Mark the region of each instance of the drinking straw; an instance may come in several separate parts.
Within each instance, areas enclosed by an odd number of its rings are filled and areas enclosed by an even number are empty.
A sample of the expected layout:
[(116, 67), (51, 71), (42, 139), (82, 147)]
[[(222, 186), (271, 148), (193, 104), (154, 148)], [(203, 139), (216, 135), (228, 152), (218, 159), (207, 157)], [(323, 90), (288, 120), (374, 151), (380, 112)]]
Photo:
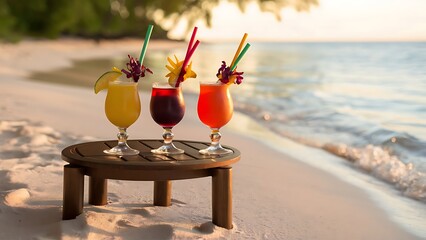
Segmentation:
[(194, 27), (191, 37), (190, 41), (189, 42), (186, 54), (185, 59), (186, 57), (187, 56), (189, 52), (192, 48), (195, 38), (196, 32), (197, 34), (198, 27)]
[(198, 46), (200, 42), (198, 39), (193, 46), (189, 51), (185, 59), (184, 60), (182, 67), (183, 66), (185, 66), (186, 67), (189, 62), (190, 59)]
[(186, 56), (182, 65), (181, 71), (180, 71), (177, 82), (176, 81), (175, 87), (178, 87), (183, 78), (183, 74), (184, 75), (186, 71), (185, 69), (188, 64), (190, 60), (190, 59), (198, 46), (200, 42), (201, 41), (197, 40)]
[(141, 65), (141, 67), (145, 56), (145, 55), (147, 48), (147, 46), (149, 42), (151, 34), (153, 29), (153, 25), (151, 23), (148, 27), (145, 38), (143, 46), (140, 54), (139, 61)]
[(238, 56), (239, 55), (242, 48), (245, 42), (248, 35), (249, 34), (245, 33), (241, 41), (237, 50), (231, 63), (230, 66), (233, 66)]
[(185, 69), (189, 62), (189, 61), (195, 50), (198, 46), (200, 42), (198, 39), (194, 44), (195, 37), (197, 32), (198, 27), (194, 27), (188, 46), (185, 58), (184, 59), (178, 78), (176, 82), (175, 87), (178, 87), (183, 78), (183, 76), (185, 73)]
[(238, 56), (233, 65), (232, 65), (230, 70), (232, 71), (230, 72), (234, 71), (237, 65), (246, 52), (250, 46), (250, 45), (251, 44), (247, 43), (244, 48)]

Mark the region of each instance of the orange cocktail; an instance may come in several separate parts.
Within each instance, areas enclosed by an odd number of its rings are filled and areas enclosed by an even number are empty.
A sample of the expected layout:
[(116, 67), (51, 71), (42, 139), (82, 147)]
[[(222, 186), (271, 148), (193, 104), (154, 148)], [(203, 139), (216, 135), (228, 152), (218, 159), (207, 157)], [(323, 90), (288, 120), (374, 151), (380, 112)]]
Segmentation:
[(246, 32), (243, 37), (232, 61), (229, 67), (224, 60), (215, 75), (218, 79), (216, 83), (200, 83), (200, 91), (198, 103), (198, 114), (201, 121), (205, 124), (210, 127), (212, 131), (210, 135), (211, 140), (211, 144), (208, 148), (198, 151), (202, 154), (211, 155), (220, 155), (232, 153), (231, 150), (223, 148), (219, 143), (221, 136), (219, 129), (231, 120), (233, 113), (233, 103), (229, 91), (229, 86), (232, 84), (241, 84), (243, 79), (243, 72), (237, 72), (237, 65), (250, 46), (248, 42), (242, 50), (247, 34)]
[(200, 92), (198, 102), (198, 115), (200, 119), (203, 123), (211, 128), (212, 132), (210, 136), (211, 140), (211, 144), (208, 148), (200, 150), (201, 154), (214, 155), (218, 155), (230, 153), (233, 151), (224, 148), (220, 145), (219, 141), (221, 137), (219, 130), (222, 126), (226, 125), (231, 119), (233, 114), (233, 102), (229, 92), (229, 86), (231, 85), (220, 83), (200, 83)]
[(233, 104), (232, 99), (229, 92), (229, 85), (220, 83), (200, 83), (200, 92), (198, 104), (198, 115), (200, 119), (203, 123), (211, 128), (220, 128), (228, 123), (232, 117), (233, 113)]

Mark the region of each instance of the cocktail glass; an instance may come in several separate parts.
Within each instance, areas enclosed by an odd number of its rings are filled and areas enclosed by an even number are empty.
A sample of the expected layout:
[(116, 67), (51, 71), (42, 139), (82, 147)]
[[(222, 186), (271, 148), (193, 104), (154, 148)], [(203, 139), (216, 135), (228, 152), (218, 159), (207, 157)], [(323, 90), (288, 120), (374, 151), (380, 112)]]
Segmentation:
[(117, 135), (118, 141), (118, 145), (108, 150), (104, 150), (104, 153), (114, 155), (137, 155), (139, 151), (131, 148), (128, 146), (127, 141), (128, 135), (126, 130), (137, 120), (140, 114), (141, 108), (139, 95), (137, 86), (138, 86), (136, 82), (126, 82), (117, 80), (109, 83), (108, 91), (105, 103), (105, 112), (108, 119), (112, 124), (118, 127), (119, 131)]
[(150, 151), (157, 154), (171, 155), (184, 153), (184, 150), (176, 148), (172, 142), (174, 135), (172, 132), (172, 128), (179, 123), (182, 119), (184, 115), (185, 111), (185, 105), (182, 93), (181, 87), (173, 87), (166, 83), (164, 84), (154, 83), (152, 87), (152, 91), (150, 103), (150, 112), (153, 119), (156, 123), (163, 127), (164, 131), (163, 135), (164, 142), (162, 146), (156, 149)]
[(205, 149), (198, 151), (202, 154), (207, 155), (223, 155), (232, 153), (232, 150), (223, 148), (220, 143), (221, 135), (219, 129), (228, 123), (232, 117), (233, 113), (233, 102), (229, 90), (230, 85), (221, 83), (206, 83), (200, 82), (200, 91), (197, 110), (199, 118), (203, 123), (211, 128), (211, 132), (210, 137), (211, 141), (211, 145)]

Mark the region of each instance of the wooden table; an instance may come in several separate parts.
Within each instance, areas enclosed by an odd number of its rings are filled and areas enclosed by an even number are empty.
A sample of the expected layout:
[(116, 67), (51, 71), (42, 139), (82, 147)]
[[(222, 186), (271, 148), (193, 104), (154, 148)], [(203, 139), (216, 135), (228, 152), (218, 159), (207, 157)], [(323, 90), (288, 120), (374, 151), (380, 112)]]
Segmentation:
[(224, 156), (207, 156), (199, 154), (198, 150), (206, 147), (209, 143), (190, 141), (173, 141), (177, 147), (185, 150), (184, 154), (167, 156), (153, 154), (149, 151), (162, 145), (161, 140), (131, 140), (127, 142), (131, 147), (139, 150), (141, 154), (133, 156), (112, 156), (104, 154), (103, 150), (108, 149), (116, 145), (118, 141), (106, 141), (90, 142), (73, 145), (66, 148), (62, 151), (62, 159), (70, 164), (64, 165), (63, 206), (63, 219), (73, 219), (83, 212), (84, 184), (84, 175), (89, 176), (89, 204), (96, 205), (107, 205), (107, 179), (146, 181), (154, 181), (154, 206), (171, 206), (171, 180), (189, 179), (212, 176), (212, 222), (218, 226), (228, 229), (232, 229), (232, 169), (230, 165), (240, 160), (240, 152), (233, 147), (224, 146), (234, 152)]

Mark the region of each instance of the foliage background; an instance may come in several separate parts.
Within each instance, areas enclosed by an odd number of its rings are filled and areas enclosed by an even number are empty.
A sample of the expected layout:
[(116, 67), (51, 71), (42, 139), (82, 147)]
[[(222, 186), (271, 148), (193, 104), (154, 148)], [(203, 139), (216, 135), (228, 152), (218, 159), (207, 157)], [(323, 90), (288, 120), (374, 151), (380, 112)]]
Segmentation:
[[(23, 37), (32, 37), (55, 38), (62, 36), (75, 36), (99, 39), (104, 38), (118, 38), (126, 36), (143, 37), (148, 24), (152, 23), (161, 26), (154, 28), (152, 38), (167, 38), (167, 31), (182, 18), (186, 18), (189, 30), (197, 19), (204, 19), (207, 25), (210, 26), (211, 14), (213, 8), (219, 4), (221, 0), (0, 0), (0, 38), (7, 41), (17, 41)], [(280, 10), (285, 7), (293, 7), (299, 11), (309, 10), (310, 6), (317, 4), (317, 0), (227, 0), (236, 3), (242, 11), (249, 2), (256, 2), (262, 11), (266, 11), (274, 13), (276, 17), (280, 20)]]

